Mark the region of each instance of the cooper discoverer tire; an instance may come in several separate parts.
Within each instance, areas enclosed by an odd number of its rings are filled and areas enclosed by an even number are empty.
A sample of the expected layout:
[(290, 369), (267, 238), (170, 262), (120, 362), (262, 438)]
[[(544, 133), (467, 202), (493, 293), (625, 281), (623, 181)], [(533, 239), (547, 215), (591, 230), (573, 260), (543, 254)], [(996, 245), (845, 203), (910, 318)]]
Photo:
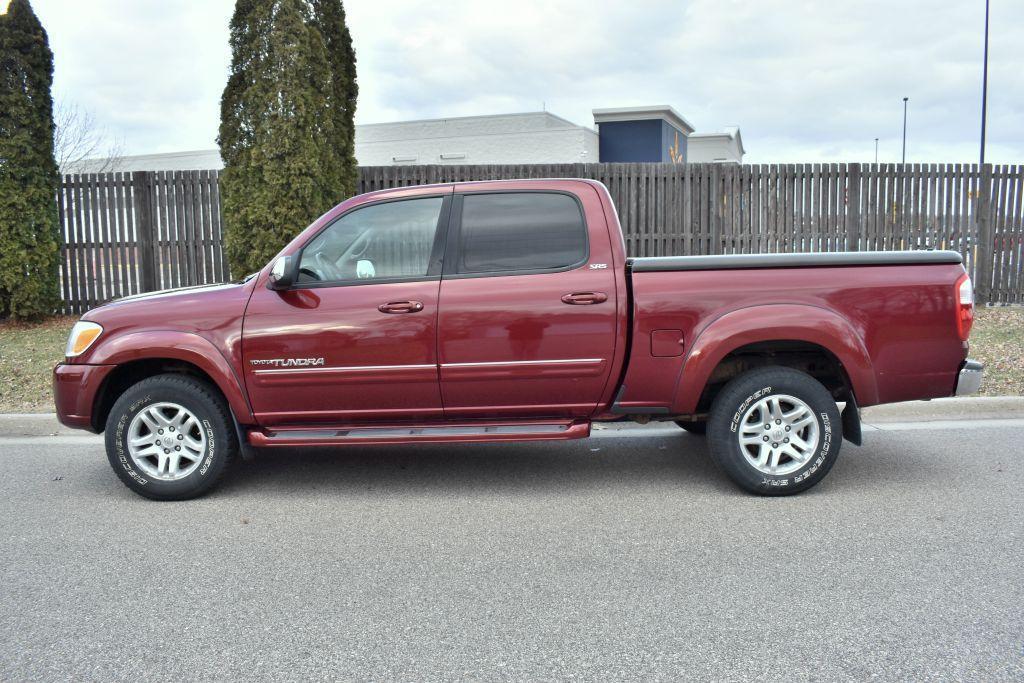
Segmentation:
[(684, 430), (692, 434), (702, 436), (706, 435), (707, 431), (707, 422), (703, 421), (696, 422), (676, 421), (675, 424)]
[(713, 402), (708, 423), (708, 438), (712, 459), (735, 483), (748, 492), (769, 496), (794, 494), (809, 489), (823, 479), (836, 461), (842, 440), (841, 418), (836, 402), (825, 387), (806, 373), (783, 367), (766, 367), (753, 370), (736, 377), (721, 390)]
[(117, 475), (126, 486), (142, 496), (155, 500), (185, 500), (205, 494), (216, 485), (238, 451), (237, 439), (229, 411), (219, 393), (205, 382), (180, 374), (164, 374), (145, 379), (128, 388), (115, 402), (107, 419), (105, 430), (105, 444), (109, 462)]

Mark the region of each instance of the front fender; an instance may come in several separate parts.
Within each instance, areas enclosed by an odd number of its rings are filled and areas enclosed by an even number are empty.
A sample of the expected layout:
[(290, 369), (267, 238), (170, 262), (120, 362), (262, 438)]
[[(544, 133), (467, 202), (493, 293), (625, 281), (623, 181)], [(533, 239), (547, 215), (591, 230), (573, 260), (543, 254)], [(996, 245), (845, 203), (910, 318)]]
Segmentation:
[(695, 412), (702, 393), (713, 371), (726, 356), (741, 347), (754, 343), (774, 341), (797, 341), (815, 344), (831, 352), (841, 363), (849, 378), (859, 405), (872, 405), (878, 401), (878, 390), (871, 359), (863, 344), (862, 336), (847, 319), (830, 310), (814, 306), (795, 304), (773, 304), (735, 310), (720, 317), (703, 329), (692, 345), (685, 360), (676, 389), (672, 412), (678, 414), (687, 414)]
[(254, 424), (255, 420), (238, 374), (221, 352), (213, 343), (196, 333), (170, 330), (151, 330), (130, 333), (105, 340), (90, 354), (89, 363), (100, 365), (120, 365), (135, 361), (151, 359), (169, 359), (187, 362), (196, 366), (209, 376), (223, 394), (237, 419), (243, 424)]

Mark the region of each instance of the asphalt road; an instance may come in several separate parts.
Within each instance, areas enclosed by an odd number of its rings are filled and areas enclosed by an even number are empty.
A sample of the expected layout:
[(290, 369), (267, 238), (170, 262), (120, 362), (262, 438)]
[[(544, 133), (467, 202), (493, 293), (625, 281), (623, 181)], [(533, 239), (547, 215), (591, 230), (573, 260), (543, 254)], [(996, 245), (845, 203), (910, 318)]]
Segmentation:
[(902, 680), (1022, 680), (1024, 673), (1024, 420), (970, 427), (955, 423), (871, 433), (866, 448), (847, 445), (824, 484), (797, 498), (763, 499), (740, 494), (711, 466), (702, 439), (671, 428), (609, 434), (584, 442), (275, 453), (236, 468), (216, 494), (189, 503), (154, 503), (136, 497), (114, 479), (98, 441), (78, 438), (0, 439), (0, 680), (364, 679), (391, 680), (509, 679)]

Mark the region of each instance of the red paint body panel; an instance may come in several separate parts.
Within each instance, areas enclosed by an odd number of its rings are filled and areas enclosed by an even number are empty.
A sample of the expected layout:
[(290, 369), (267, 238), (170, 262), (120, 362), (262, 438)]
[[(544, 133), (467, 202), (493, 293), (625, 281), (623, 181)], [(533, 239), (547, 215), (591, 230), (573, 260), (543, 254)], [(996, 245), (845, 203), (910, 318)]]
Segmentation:
[[(279, 255), (295, 255), (320, 229), (355, 207), (381, 200), (491, 191), (539, 190), (569, 192), (581, 201), (588, 230), (589, 254), (583, 265), (561, 272), (475, 277), (436, 277), (408, 282), (370, 282), (277, 292), (268, 288), (270, 264), (246, 283), (146, 295), (103, 306), (84, 316), (105, 328), (93, 348), (55, 369), (54, 386), (59, 418), (66, 424), (88, 428), (93, 405), (109, 373), (126, 362), (162, 358), (190, 362), (216, 382), (241, 424), (250, 426), (253, 444), (283, 445), (274, 435), (316, 426), (446, 425), (565, 422), (574, 426), (561, 434), (415, 435), (381, 437), (379, 443), (584, 437), (591, 419), (616, 419), (621, 411), (691, 415), (718, 361), (741, 346), (762, 341), (800, 341), (820, 345), (839, 358), (861, 405), (952, 395), (966, 346), (958, 340), (953, 286), (964, 269), (956, 264), (803, 267), (627, 273), (625, 248), (615, 208), (604, 186), (585, 180), (523, 180), (402, 188), (357, 196), (335, 207), (296, 237)], [(423, 309), (401, 314), (382, 313), (380, 305), (391, 301), (418, 301)], [(599, 303), (576, 305), (568, 295), (584, 291), (607, 296)], [(336, 445), (345, 439), (323, 438), (323, 445)]]
[(61, 363), (54, 367), (52, 383), (57, 416), (60, 422), (67, 427), (92, 430), (92, 411), (96, 397), (105, 379), (116, 366), (112, 365), (70, 365)]
[(615, 285), (607, 273), (578, 269), (571, 272), (524, 276), (447, 280), (442, 282), (442, 306), (439, 323), (440, 371), (445, 413), (452, 417), (488, 417), (513, 414), (520, 415), (584, 417), (593, 414), (601, 398), (613, 360), (617, 317), (613, 303), (585, 306), (567, 305), (560, 300), (564, 292), (609, 289)]
[[(434, 281), (319, 288), (280, 292), (261, 287), (255, 291), (246, 314), (244, 353), (245, 376), (257, 422), (271, 426), (296, 423), (352, 422), (403, 419), (418, 420), (442, 417), (442, 406), (438, 383), (436, 347), (439, 281)], [(253, 361), (271, 358), (324, 358), (324, 366), (277, 370), (253, 365)], [(378, 305), (394, 300), (415, 300), (424, 303), (423, 311), (398, 315), (380, 312)]]
[(248, 424), (254, 420), (240, 375), (242, 328), (242, 319), (252, 288), (251, 283), (183, 289), (127, 298), (89, 311), (83, 318), (101, 324), (103, 332), (97, 342), (79, 357), (70, 360), (72, 364), (119, 365), (137, 360), (170, 359), (192, 363), (210, 377), (224, 395), (238, 420)]
[(652, 330), (676, 324), (685, 334), (685, 357), (655, 358), (635, 353), (630, 357), (621, 406), (664, 406), (677, 413), (692, 412), (710, 373), (724, 356), (745, 344), (776, 340), (806, 341), (825, 347), (843, 363), (860, 406), (952, 395), (960, 362), (966, 357), (966, 351), (956, 334), (953, 285), (964, 269), (952, 263), (908, 266), (873, 266), (634, 273), (633, 278), (634, 310), (633, 348), (649, 347)]

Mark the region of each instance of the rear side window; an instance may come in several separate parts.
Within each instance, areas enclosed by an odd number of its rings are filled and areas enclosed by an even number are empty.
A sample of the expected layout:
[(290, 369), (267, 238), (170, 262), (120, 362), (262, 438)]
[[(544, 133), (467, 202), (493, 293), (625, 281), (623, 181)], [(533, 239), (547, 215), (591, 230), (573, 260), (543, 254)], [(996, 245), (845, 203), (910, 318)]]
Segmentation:
[(566, 268), (581, 263), (587, 256), (587, 234), (580, 206), (572, 196), (553, 193), (501, 193), (497, 194), (468, 194), (464, 196), (460, 232), (458, 273), (483, 273)]

